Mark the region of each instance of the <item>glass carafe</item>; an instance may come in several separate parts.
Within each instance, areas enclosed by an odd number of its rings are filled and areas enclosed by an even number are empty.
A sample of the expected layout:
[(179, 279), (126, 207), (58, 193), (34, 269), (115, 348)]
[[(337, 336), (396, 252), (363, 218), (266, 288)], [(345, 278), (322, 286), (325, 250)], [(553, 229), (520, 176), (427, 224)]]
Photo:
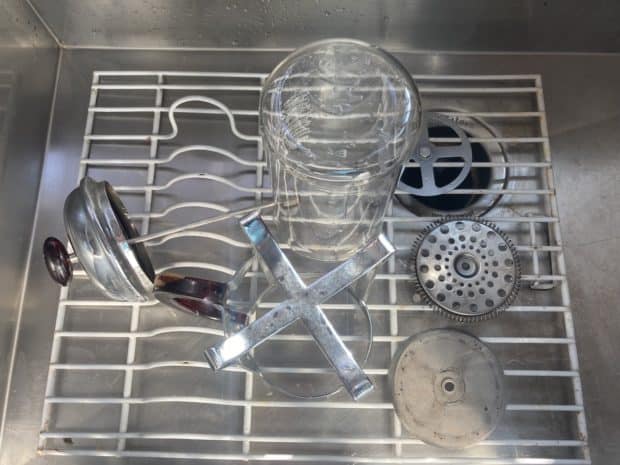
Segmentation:
[(264, 84), (260, 110), (261, 133), (271, 172), (274, 197), (277, 203), (274, 217), (279, 238), (302, 255), (322, 260), (336, 261), (346, 259), (380, 233), (385, 212), (395, 188), (403, 164), (418, 139), (420, 124), (420, 101), (417, 89), (410, 75), (396, 59), (381, 49), (358, 41), (343, 39), (333, 39), (310, 44), (296, 51), (279, 64)]

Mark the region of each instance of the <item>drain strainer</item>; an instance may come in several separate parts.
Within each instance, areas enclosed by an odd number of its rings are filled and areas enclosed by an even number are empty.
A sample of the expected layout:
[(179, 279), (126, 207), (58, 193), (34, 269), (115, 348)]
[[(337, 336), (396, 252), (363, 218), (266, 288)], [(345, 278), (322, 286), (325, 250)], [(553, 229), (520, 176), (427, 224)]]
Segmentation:
[[(425, 111), (423, 115), (421, 134), (411, 159), (419, 164), (419, 182), (413, 182), (412, 176), (404, 175), (399, 182), (398, 187), (412, 195), (426, 197), (435, 197), (450, 192), (460, 186), (470, 173), (472, 165), (472, 148), (466, 133), (453, 121), (442, 115)], [(430, 132), (437, 127), (446, 127), (457, 136), (456, 138), (459, 142), (455, 145), (444, 145), (431, 142)], [(454, 172), (437, 168), (435, 163), (444, 161), (461, 162), (462, 166), (457, 167)]]
[(414, 436), (429, 444), (452, 449), (461, 449), (474, 444), (488, 437), (496, 427), (504, 410), (502, 372), (499, 363), (488, 347), (475, 337), (456, 330), (432, 330), (413, 336), (392, 365), (391, 377), (394, 405), (399, 418), (407, 430)]
[(518, 292), (520, 279), (520, 266), (516, 251), (508, 238), (493, 223), (471, 218), (445, 220), (431, 225), (423, 232), (414, 245), (411, 270), (416, 276), (418, 291), (428, 303), (451, 318), (461, 321), (474, 321), (492, 317), (512, 303)]
[[(428, 197), (417, 195), (409, 190), (406, 185), (416, 187), (422, 185), (422, 176), (421, 167), (406, 167), (403, 171), (399, 184), (399, 192), (396, 197), (403, 206), (418, 216), (483, 216), (498, 205), (502, 198), (501, 190), (506, 189), (515, 182), (519, 174), (519, 168), (508, 168), (506, 164), (511, 160), (505, 143), (495, 141), (503, 136), (501, 131), (484, 120), (459, 108), (444, 107), (427, 110), (433, 114), (450, 114), (447, 125), (439, 121), (431, 124), (428, 128), (428, 136), (433, 139), (462, 139), (456, 128), (470, 140), (472, 168), (456, 189), (484, 190), (480, 193), (447, 193)], [(433, 173), (438, 185), (445, 185), (457, 177), (461, 169), (458, 165), (442, 166), (435, 164)], [(461, 160), (455, 158), (439, 160), (443, 162), (456, 162)], [(441, 145), (449, 147), (455, 142), (436, 142)], [(479, 141), (472, 142), (472, 138)]]

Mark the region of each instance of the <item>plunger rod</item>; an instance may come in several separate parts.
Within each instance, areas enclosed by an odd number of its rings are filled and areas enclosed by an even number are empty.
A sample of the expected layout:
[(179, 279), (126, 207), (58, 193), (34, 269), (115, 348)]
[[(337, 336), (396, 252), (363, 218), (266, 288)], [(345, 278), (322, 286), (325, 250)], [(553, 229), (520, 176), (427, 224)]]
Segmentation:
[(243, 209), (232, 211), (224, 214), (211, 217), (181, 226), (145, 235), (138, 236), (134, 238), (127, 240), (126, 243), (131, 244), (135, 244), (142, 243), (165, 237), (172, 234), (188, 230), (194, 229), (231, 218), (244, 215), (255, 211), (259, 211), (265, 209), (275, 206), (275, 201), (261, 206), (254, 206)]

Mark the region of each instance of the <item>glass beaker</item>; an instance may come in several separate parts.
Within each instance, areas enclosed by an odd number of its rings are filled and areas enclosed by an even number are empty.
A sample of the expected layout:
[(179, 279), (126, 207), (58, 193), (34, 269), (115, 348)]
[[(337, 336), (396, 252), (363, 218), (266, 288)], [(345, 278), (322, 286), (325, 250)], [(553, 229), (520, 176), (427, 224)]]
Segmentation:
[(279, 64), (265, 82), (260, 104), (260, 129), (271, 172), (274, 199), (277, 203), (274, 216), (279, 239), (288, 243), (291, 248), (305, 256), (322, 260), (337, 261), (346, 259), (380, 233), (385, 212), (396, 186), (403, 164), (418, 139), (421, 116), (419, 94), (411, 76), (397, 60), (381, 49), (358, 41), (346, 39), (331, 39), (310, 44), (296, 51)]

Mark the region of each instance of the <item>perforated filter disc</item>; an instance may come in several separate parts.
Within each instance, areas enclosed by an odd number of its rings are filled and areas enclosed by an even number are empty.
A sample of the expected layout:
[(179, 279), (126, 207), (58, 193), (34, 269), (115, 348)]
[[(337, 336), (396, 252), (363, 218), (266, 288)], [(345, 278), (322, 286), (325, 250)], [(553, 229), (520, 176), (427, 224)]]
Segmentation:
[(504, 410), (502, 372), (499, 363), (488, 347), (475, 337), (459, 331), (442, 329), (423, 332), (411, 338), (393, 364), (391, 374), (394, 405), (399, 418), (404, 426), (412, 435), (429, 444), (452, 449), (461, 449), (472, 445), (488, 437), (496, 427)]
[(512, 303), (518, 293), (520, 281), (520, 266), (516, 250), (506, 235), (496, 225), (483, 220), (471, 218), (446, 219), (433, 224), (423, 232), (414, 245), (412, 265), (419, 291), (428, 303), (449, 317), (461, 321), (474, 321), (492, 317)]

